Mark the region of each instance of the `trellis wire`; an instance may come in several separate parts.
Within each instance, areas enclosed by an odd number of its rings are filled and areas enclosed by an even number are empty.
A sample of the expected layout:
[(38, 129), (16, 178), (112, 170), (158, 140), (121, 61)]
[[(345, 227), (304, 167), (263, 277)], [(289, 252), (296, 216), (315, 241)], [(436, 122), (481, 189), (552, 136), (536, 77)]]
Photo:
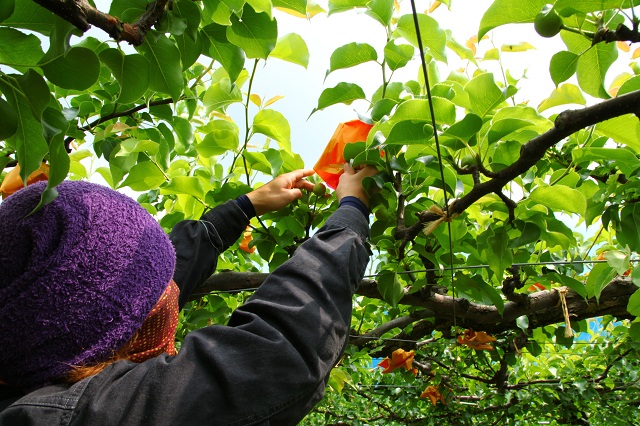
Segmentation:
[[(532, 266), (553, 266), (579, 264), (587, 264), (606, 263), (606, 260), (597, 260), (566, 261), (530, 262), (532, 263), (514, 263), (513, 266), (521, 267)], [(440, 269), (441, 268), (421, 269), (405, 271), (398, 271), (397, 274), (425, 273), (428, 272), (438, 272), (444, 270), (463, 270), (486, 269), (490, 267), (490, 266), (486, 264), (478, 265), (456, 266)], [(228, 290), (216, 290), (206, 293), (194, 293), (193, 296), (203, 296), (211, 294), (228, 293), (236, 293), (244, 291), (255, 291), (260, 287), (251, 287), (253, 288), (248, 288)], [(374, 274), (369, 274), (364, 276), (364, 278), (375, 278), (384, 274), (382, 273), (376, 273)], [(629, 261), (635, 263), (640, 262), (640, 259), (632, 259)]]

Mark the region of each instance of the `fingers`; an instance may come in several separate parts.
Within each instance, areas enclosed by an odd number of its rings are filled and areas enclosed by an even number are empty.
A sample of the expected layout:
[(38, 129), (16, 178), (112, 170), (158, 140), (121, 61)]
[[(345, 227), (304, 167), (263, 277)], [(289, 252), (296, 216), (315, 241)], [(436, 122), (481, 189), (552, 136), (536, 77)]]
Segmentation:
[(373, 166), (369, 165), (367, 165), (361, 169), (357, 171), (357, 174), (362, 174), (364, 178), (365, 177), (370, 177), (375, 176), (378, 172), (377, 168)]

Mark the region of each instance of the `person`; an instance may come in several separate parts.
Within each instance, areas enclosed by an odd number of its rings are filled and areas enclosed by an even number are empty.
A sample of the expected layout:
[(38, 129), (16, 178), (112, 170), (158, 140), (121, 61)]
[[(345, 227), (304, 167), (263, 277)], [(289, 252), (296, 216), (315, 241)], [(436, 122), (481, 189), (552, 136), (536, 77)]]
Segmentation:
[(233, 312), (227, 326), (213, 325), (189, 333), (176, 354), (173, 342), (178, 312), (194, 289), (215, 270), (218, 255), (238, 240), (252, 216), (282, 208), (302, 195), (301, 190), (313, 187), (306, 179), (313, 170), (300, 170), (280, 176), (249, 194), (215, 207), (197, 221), (183, 221), (175, 226), (169, 237), (137, 202), (108, 188), (85, 182), (64, 182), (58, 186), (59, 197), (34, 214), (29, 214), (39, 200), (42, 182), (21, 190), (0, 203), (0, 324), (0, 425), (296, 425), (322, 397), (330, 372), (344, 352), (350, 325), (352, 296), (364, 273), (370, 254), (368, 246), (368, 197), (362, 185), (363, 178), (377, 173), (371, 165), (356, 171), (347, 166), (335, 193), (341, 205), (309, 240), (299, 246), (292, 257), (271, 273), (251, 298)]

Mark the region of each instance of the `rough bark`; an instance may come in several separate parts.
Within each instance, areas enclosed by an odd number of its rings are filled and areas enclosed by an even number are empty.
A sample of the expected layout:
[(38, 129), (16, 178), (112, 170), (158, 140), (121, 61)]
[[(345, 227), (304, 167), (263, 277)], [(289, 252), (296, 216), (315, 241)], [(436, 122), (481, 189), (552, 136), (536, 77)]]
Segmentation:
[(143, 43), (147, 33), (158, 20), (163, 16), (168, 0), (158, 0), (149, 4), (145, 13), (139, 17), (135, 23), (127, 23), (122, 21), (117, 17), (99, 11), (86, 0), (33, 0), (38, 4), (72, 24), (84, 33), (94, 26), (103, 30), (112, 38), (117, 41), (126, 41), (133, 45), (139, 45)]
[[(406, 293), (398, 303), (425, 309), (427, 312), (413, 314), (413, 320), (408, 319), (398, 323), (405, 326), (425, 318), (434, 318), (430, 325), (419, 330), (421, 336), (413, 335), (412, 340), (418, 340), (435, 329), (446, 330), (455, 325), (466, 328), (496, 333), (517, 329), (516, 320), (519, 316), (525, 315), (529, 317), (530, 328), (534, 328), (564, 322), (564, 317), (557, 289), (552, 289), (524, 295), (520, 303), (506, 301), (502, 316), (495, 306), (478, 304), (464, 299), (438, 294), (425, 297), (418, 293)], [(585, 299), (573, 290), (568, 290), (566, 298), (571, 320), (575, 321), (607, 315), (612, 315), (619, 318), (632, 318), (627, 309), (628, 299), (637, 289), (629, 277), (619, 276), (610, 282), (602, 291), (599, 302), (593, 298)], [(239, 291), (259, 287), (268, 274), (264, 273), (236, 272), (222, 272), (213, 275), (202, 285), (192, 297), (194, 299), (214, 291)], [(363, 280), (356, 294), (371, 298), (383, 300), (374, 280)]]

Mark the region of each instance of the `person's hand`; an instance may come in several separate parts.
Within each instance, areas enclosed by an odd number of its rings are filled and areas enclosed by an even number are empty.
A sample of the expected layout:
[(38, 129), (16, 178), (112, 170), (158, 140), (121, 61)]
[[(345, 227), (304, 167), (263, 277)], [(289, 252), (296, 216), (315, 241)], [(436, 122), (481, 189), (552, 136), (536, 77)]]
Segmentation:
[(370, 177), (375, 175), (379, 172), (374, 166), (368, 165), (355, 171), (347, 162), (344, 166), (344, 173), (340, 176), (339, 183), (336, 189), (336, 195), (339, 201), (346, 196), (353, 196), (359, 199), (368, 207), (369, 205), (369, 196), (361, 183), (365, 177)]
[(303, 178), (313, 175), (315, 171), (311, 169), (301, 169), (278, 176), (274, 180), (247, 194), (247, 196), (253, 205), (257, 216), (259, 216), (265, 213), (278, 210), (283, 208), (292, 202), (302, 197), (302, 189), (312, 191), (314, 184)]

